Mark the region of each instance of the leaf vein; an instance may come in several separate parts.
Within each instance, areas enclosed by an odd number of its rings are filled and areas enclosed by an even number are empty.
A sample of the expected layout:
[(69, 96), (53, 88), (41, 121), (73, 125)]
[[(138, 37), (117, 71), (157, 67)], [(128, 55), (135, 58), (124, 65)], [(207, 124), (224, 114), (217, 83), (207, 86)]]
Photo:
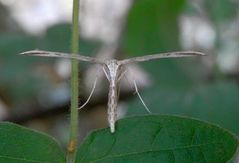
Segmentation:
[[(190, 145), (176, 148), (161, 149), (159, 150), (149, 150), (138, 152), (134, 152), (123, 154), (114, 155), (103, 158), (101, 158), (94, 160), (90, 161), (90, 163), (96, 162), (99, 161), (106, 159), (111, 158), (123, 157), (128, 156), (140, 154), (152, 152), (156, 152), (169, 151), (178, 150), (191, 148), (198, 147), (200, 149), (201, 149), (200, 147), (208, 145), (217, 144), (221, 144), (221, 142), (212, 142), (210, 143), (206, 143), (194, 145)], [(207, 161), (204, 155), (203, 155), (205, 160)]]
[(30, 162), (43, 163), (50, 163), (52, 162), (38, 160), (34, 160), (28, 159), (17, 157), (8, 156), (0, 155), (0, 158), (12, 159), (13, 160), (18, 160)]

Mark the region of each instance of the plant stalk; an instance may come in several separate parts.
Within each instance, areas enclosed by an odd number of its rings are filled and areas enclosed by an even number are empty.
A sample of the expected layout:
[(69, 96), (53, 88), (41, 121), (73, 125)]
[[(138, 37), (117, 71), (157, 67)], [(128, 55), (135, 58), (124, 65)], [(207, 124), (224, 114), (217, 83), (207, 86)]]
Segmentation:
[[(78, 105), (79, 101), (78, 96), (79, 83), (78, 76), (78, 61), (74, 59), (72, 59), (71, 66), (71, 98), (70, 117), (70, 135), (67, 150), (67, 162), (70, 163), (74, 163), (75, 161), (77, 146), (78, 126)], [(79, 0), (73, 0), (73, 6), (72, 25), (72, 45), (71, 50), (73, 54), (77, 54), (79, 50)]]

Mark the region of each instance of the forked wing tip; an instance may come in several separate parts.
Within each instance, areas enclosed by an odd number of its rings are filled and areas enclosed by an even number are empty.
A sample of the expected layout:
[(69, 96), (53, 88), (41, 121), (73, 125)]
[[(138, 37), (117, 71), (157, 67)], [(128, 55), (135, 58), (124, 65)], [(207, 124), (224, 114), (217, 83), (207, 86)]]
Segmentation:
[(31, 51), (27, 51), (19, 53), (18, 55), (31, 55), (42, 54), (45, 52), (38, 50), (29, 50)]
[(18, 55), (29, 55), (29, 51), (25, 51), (25, 52), (18, 53)]
[(200, 56), (206, 56), (208, 55), (202, 52), (193, 52), (192, 50), (192, 53)]

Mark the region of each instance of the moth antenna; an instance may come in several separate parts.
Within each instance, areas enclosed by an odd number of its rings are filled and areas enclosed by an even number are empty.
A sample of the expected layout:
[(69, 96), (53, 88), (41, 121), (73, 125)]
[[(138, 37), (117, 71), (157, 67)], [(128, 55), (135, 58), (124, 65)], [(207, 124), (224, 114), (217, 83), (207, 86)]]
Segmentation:
[(135, 90), (140, 100), (147, 111), (148, 113), (152, 114), (152, 113), (147, 106), (143, 100), (138, 90), (137, 85), (135, 80), (133, 80), (134, 84)]
[(94, 82), (94, 84), (89, 96), (84, 104), (79, 107), (78, 110), (82, 109), (84, 106), (85, 108), (85, 106), (89, 101), (92, 96), (96, 86), (98, 78), (98, 76), (97, 76)]

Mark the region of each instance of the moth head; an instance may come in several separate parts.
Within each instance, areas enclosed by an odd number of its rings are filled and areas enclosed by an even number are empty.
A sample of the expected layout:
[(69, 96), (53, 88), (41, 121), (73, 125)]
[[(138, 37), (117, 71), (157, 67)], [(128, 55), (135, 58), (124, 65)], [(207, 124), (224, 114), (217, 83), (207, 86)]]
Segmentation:
[(121, 64), (119, 64), (118, 60), (112, 59), (108, 60), (106, 60), (105, 63), (104, 68), (106, 75), (109, 81), (110, 80), (117, 80), (121, 73), (121, 66), (122, 68)]

